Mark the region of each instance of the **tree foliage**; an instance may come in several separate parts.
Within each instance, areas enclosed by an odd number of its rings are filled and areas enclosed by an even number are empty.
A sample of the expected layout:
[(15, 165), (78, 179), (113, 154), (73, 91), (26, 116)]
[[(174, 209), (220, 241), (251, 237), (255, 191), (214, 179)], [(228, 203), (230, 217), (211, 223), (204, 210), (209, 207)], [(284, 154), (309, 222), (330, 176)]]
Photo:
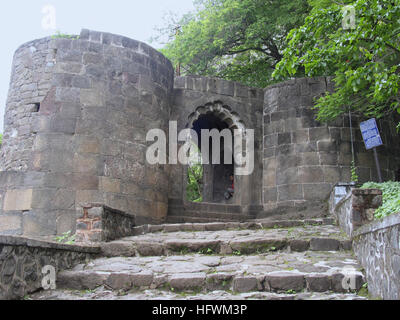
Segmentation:
[(183, 74), (192, 74), (217, 77), (229, 80), (238, 81), (251, 86), (264, 87), (272, 81), (271, 75), (276, 65), (282, 58), (282, 52), (286, 44), (285, 40), (290, 30), (303, 24), (305, 18), (310, 10), (307, 0), (196, 0), (196, 12), (184, 16), (181, 20), (171, 19), (164, 31), (174, 36), (162, 51), (175, 65), (181, 64)]
[(321, 2), (330, 2), (326, 0), (314, 0), (315, 7), (307, 18), (304, 25), (291, 31), (288, 37), (288, 46), (284, 51), (282, 60), (277, 66), (274, 77), (279, 80), (301, 76), (333, 76), (336, 86), (335, 92), (321, 97), (316, 105), (319, 120), (328, 121), (349, 110), (367, 117), (380, 117), (391, 114), (396, 111), (400, 113), (399, 85), (400, 81), (400, 0), (363, 0), (351, 1), (355, 11), (355, 27), (344, 30), (342, 27), (343, 17), (349, 15), (343, 11), (344, 6), (333, 1), (326, 7), (321, 6)]
[(200, 150), (198, 146), (194, 142), (193, 141), (189, 150), (189, 159), (187, 175), (187, 182), (186, 191), (187, 201), (194, 202), (203, 202), (202, 190), (203, 192), (203, 171), (202, 158)]
[(202, 165), (197, 163), (192, 165), (188, 167), (188, 172), (187, 193), (187, 200), (191, 202), (201, 202), (203, 201), (202, 192), (203, 170), (203, 166)]

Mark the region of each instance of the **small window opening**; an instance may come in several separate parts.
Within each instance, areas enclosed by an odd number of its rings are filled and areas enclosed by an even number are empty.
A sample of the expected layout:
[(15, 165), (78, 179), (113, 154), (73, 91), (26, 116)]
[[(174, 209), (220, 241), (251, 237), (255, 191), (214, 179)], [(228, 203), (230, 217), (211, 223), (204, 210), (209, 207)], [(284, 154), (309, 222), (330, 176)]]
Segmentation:
[(36, 113), (40, 111), (40, 103), (35, 103), (33, 108), (32, 112)]

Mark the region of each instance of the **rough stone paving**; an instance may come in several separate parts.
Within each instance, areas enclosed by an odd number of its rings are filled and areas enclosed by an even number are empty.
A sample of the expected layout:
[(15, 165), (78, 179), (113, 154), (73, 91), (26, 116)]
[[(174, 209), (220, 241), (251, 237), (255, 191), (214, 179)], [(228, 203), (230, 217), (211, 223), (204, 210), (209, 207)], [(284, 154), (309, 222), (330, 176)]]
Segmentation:
[[(154, 232), (102, 244), (103, 255), (114, 256), (99, 258), (58, 274), (57, 283), (58, 289), (54, 291), (42, 291), (27, 297), (31, 299), (40, 299), (84, 300), (155, 299), (232, 300), (253, 299), (272, 300), (313, 299), (324, 300), (367, 299), (357, 294), (364, 284), (364, 275), (348, 244), (348, 239), (335, 225), (307, 225), (285, 228), (280, 228), (278, 223), (276, 228), (250, 229), (238, 229), (207, 231)], [(343, 284), (350, 273), (354, 278), (353, 287), (348, 290)], [(203, 227), (217, 226), (217, 224), (202, 224)], [(188, 224), (176, 227), (188, 228)], [(192, 224), (193, 229), (200, 225)]]

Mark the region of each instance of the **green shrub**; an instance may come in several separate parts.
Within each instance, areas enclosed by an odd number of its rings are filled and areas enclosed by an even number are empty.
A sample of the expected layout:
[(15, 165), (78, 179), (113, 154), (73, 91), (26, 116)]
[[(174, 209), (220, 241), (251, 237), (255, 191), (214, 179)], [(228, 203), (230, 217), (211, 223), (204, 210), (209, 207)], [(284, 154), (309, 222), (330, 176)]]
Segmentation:
[(366, 183), (361, 187), (364, 189), (378, 189), (382, 190), (383, 194), (383, 202), (382, 206), (375, 211), (375, 218), (380, 219), (395, 213), (400, 213), (400, 182), (395, 182), (389, 181), (391, 182), (380, 183), (370, 182)]
[(203, 168), (201, 164), (195, 164), (188, 167), (188, 174), (187, 195), (187, 200), (191, 202), (201, 202), (203, 201), (202, 194), (202, 186), (203, 172)]
[(202, 202), (203, 200), (202, 192), (203, 174), (203, 167), (201, 161), (201, 153), (199, 149), (196, 144), (192, 143), (190, 150), (190, 158), (188, 167), (187, 186), (186, 185), (187, 200), (191, 202)]

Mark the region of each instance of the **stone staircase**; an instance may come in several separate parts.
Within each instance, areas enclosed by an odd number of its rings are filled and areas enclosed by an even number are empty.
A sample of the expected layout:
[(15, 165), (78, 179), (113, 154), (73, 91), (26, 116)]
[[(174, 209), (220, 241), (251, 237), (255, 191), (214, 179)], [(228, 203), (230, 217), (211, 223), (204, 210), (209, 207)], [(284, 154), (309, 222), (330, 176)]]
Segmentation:
[(178, 204), (170, 200), (169, 205), (169, 210), (167, 219), (167, 223), (173, 224), (192, 223), (203, 223), (226, 222), (244, 222), (252, 220), (256, 217), (248, 212), (243, 212), (243, 207), (236, 205), (222, 204), (208, 203), (204, 202), (200, 203), (189, 203), (183, 204), (179, 202)]
[(190, 215), (182, 216), (169, 216), (167, 220), (168, 223), (173, 224), (196, 223), (203, 223), (226, 222), (233, 222), (240, 221), (244, 222), (249, 220), (249, 216), (238, 215), (230, 214), (224, 214), (212, 213), (214, 214), (209, 214), (209, 216), (208, 217), (202, 216), (193, 216), (195, 215), (189, 216)]
[(77, 266), (71, 270), (60, 272), (57, 278), (57, 290), (39, 292), (31, 295), (29, 299), (71, 299), (75, 300), (96, 299), (102, 300), (127, 299), (151, 300), (156, 299), (230, 300), (259, 299), (265, 300), (308, 299), (367, 299), (357, 294), (365, 282), (361, 267), (351, 252), (351, 242), (330, 219), (315, 219), (303, 221), (254, 221), (245, 223), (231, 222), (202, 224), (195, 223), (154, 226), (144, 226), (136, 229), (137, 235), (101, 245), (102, 257)]

